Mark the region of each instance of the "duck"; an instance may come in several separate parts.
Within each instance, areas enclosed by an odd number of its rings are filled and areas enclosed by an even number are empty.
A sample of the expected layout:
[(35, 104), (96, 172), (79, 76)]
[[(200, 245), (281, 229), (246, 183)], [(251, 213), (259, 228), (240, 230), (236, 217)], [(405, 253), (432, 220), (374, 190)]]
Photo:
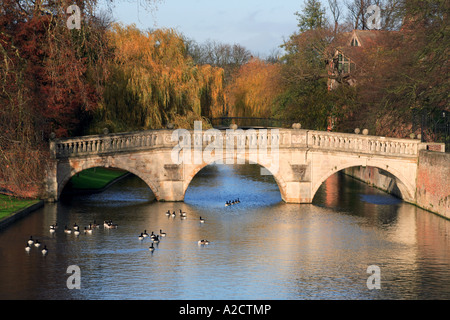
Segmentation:
[(31, 251), (31, 247), (30, 246), (28, 243), (28, 241), (25, 248), (26, 253), (27, 252), (30, 252)]
[(142, 241), (144, 238), (144, 236), (142, 232), (138, 238), (138, 239)]
[(160, 236), (162, 237), (166, 237), (166, 233), (164, 232), (160, 229)]
[(46, 247), (46, 245), (45, 245), (41, 252), (42, 252), (43, 255), (46, 255), (48, 253), (48, 249)]
[(40, 244), (39, 240), (36, 239), (35, 244), (34, 242), (35, 247), (40, 247), (41, 244)]
[(205, 218), (204, 220), (201, 216), (200, 219), (200, 223), (204, 223), (205, 222)]
[(200, 245), (209, 245), (210, 242), (207, 240), (199, 240), (198, 243)]
[(153, 245), (153, 242), (149, 248), (149, 249), (152, 253), (155, 249)]
[(30, 246), (34, 243), (34, 239), (33, 241), (32, 237), (31, 235), (29, 241), (28, 239), (28, 243)]

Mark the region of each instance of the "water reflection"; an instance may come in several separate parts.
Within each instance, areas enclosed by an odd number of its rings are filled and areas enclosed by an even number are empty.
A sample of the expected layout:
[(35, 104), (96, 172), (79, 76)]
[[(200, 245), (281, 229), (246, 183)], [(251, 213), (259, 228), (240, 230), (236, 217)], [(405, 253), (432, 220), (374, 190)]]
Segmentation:
[[(7, 299), (283, 299), (450, 299), (449, 272), (450, 225), (448, 221), (410, 205), (343, 175), (334, 175), (325, 182), (311, 205), (295, 205), (282, 202), (278, 187), (271, 177), (260, 177), (259, 166), (208, 166), (195, 177), (187, 191), (185, 203), (153, 203), (150, 189), (136, 177), (124, 179), (102, 194), (79, 196), (65, 199), (57, 204), (48, 205), (0, 233), (0, 298)], [(92, 234), (68, 235), (62, 229), (75, 223), (83, 227), (94, 221), (112, 220), (119, 225), (117, 229), (96, 229)], [(366, 287), (367, 269), (371, 265), (379, 265), (382, 273), (382, 290), (371, 291)], [(81, 270), (81, 290), (68, 290), (66, 268), (77, 264)], [(34, 249), (27, 255), (23, 246), (31, 234), (49, 247), (49, 254), (44, 257)], [(155, 252), (148, 251), (151, 241), (147, 238), (141, 242), (137, 237), (144, 231), (159, 233), (160, 229), (168, 234), (155, 247)], [(168, 210), (178, 212), (187, 211), (187, 218), (166, 216)], [(225, 201), (240, 198), (241, 203), (225, 208)], [(57, 222), (61, 229), (53, 234), (49, 234), (49, 226)], [(208, 239), (212, 244), (203, 247), (196, 244), (199, 239)], [(199, 217), (205, 218), (206, 223), (200, 223)]]

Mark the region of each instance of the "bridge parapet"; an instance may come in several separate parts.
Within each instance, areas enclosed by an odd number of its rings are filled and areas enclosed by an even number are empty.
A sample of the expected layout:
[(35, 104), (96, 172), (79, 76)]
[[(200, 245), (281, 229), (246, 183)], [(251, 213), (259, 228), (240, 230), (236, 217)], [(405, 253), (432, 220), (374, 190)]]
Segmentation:
[[(275, 146), (280, 149), (287, 148), (303, 148), (382, 155), (401, 157), (418, 157), (419, 151), (427, 148), (427, 144), (421, 143), (420, 140), (404, 139), (318, 131), (287, 129), (277, 129), (275, 130), (230, 130), (198, 132), (194, 130), (183, 130), (178, 134), (184, 137), (184, 142), (180, 142), (173, 138), (174, 130), (153, 130), (136, 132), (79, 137), (53, 140), (50, 144), (50, 149), (55, 159), (126, 152), (130, 152), (160, 148), (173, 148), (179, 143), (184, 143), (194, 148), (200, 145), (204, 148), (209, 145), (216, 145), (220, 142), (224, 147), (240, 148), (238, 147), (253, 148), (264, 146), (270, 147)], [(222, 137), (216, 137), (219, 131)]]
[(375, 136), (370, 136), (351, 134), (316, 131), (308, 131), (308, 147), (315, 149), (326, 149), (370, 154), (385, 155), (412, 157), (417, 157), (421, 149), (426, 149), (426, 144), (421, 143), (420, 140), (392, 138)]

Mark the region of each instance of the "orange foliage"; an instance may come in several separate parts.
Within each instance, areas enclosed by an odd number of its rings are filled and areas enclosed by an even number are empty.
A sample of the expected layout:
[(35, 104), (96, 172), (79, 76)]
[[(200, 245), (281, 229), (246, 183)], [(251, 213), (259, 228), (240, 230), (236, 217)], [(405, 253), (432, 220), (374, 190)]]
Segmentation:
[(272, 108), (275, 100), (282, 90), (280, 75), (280, 65), (265, 62), (257, 58), (253, 58), (246, 64), (241, 67), (233, 78), (226, 91), (228, 100), (230, 106), (229, 115), (236, 117), (272, 117)]

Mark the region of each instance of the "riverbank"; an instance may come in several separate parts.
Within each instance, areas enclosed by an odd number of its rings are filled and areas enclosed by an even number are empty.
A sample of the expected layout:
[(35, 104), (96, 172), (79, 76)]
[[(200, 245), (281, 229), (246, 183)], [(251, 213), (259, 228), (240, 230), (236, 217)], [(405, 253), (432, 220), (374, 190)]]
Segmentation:
[(0, 194), (0, 230), (4, 228), (28, 214), (40, 208), (44, 205), (44, 201), (40, 200), (20, 199), (5, 195)]
[[(130, 174), (126, 171), (114, 169), (100, 168), (93, 168), (84, 171), (73, 177), (68, 184), (66, 194), (70, 195), (73, 194), (96, 193), (102, 192), (118, 181)], [(45, 201), (37, 199), (21, 199), (6, 195), (0, 193), (0, 230), (6, 227), (30, 213), (44, 206)]]

